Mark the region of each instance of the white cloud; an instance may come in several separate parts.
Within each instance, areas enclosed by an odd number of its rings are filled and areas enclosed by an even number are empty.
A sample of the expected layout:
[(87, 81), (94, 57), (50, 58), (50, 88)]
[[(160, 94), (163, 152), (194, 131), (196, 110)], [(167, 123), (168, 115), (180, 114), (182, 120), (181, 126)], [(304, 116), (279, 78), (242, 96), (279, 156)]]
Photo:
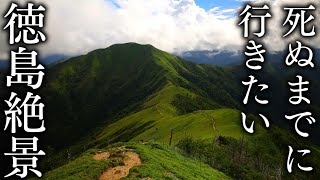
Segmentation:
[(259, 0), (237, 0), (235, 1), (242, 2), (254, 2)]
[[(217, 7), (210, 10), (206, 11), (195, 4), (194, 0), (89, 0), (37, 0), (44, 3), (48, 9), (47, 16), (47, 24), (45, 30), (48, 36), (48, 41), (39, 47), (41, 53), (45, 55), (54, 54), (61, 54), (72, 55), (83, 54), (95, 49), (106, 47), (116, 43), (133, 42), (147, 44), (151, 44), (161, 49), (171, 52), (178, 52), (192, 50), (227, 50), (234, 51), (243, 49), (243, 45), (244, 41), (242, 37), (241, 27), (237, 27), (237, 19), (229, 15), (237, 10), (231, 9), (224, 9)], [(269, 27), (270, 28), (269, 35), (265, 37), (267, 44), (274, 50), (284, 48), (285, 42), (281, 39), (282, 30), (281, 21), (283, 17), (280, 17), (282, 4), (294, 2), (292, 0), (280, 0), (276, 1), (271, 1), (273, 12), (273, 19)], [(6, 33), (0, 32), (0, 55), (9, 54), (6, 44)], [(11, 0), (2, 0), (0, 7), (0, 11), (4, 12)], [(0, 25), (4, 26), (4, 19), (0, 17)], [(313, 45), (320, 45), (318, 39)], [(318, 3), (317, 0), (310, 0), (310, 2)]]
[[(217, 14), (210, 13), (199, 7), (195, 4), (193, 0), (125, 0), (56, 0), (52, 1), (38, 0), (45, 3), (48, 8), (46, 31), (49, 39), (46, 44), (42, 44), (39, 48), (43, 54), (61, 53), (73, 55), (85, 53), (94, 49), (106, 47), (115, 43), (134, 42), (152, 44), (161, 49), (171, 52), (175, 52), (198, 49), (228, 49), (233, 50), (238, 49), (241, 45), (240, 31), (236, 30), (234, 20), (225, 17), (223, 13)], [(0, 52), (7, 51), (3, 44)], [(6, 3), (1, 3), (2, 8), (7, 7)], [(0, 38), (7, 37), (2, 32)], [(2, 44), (7, 41), (1, 41)], [(4, 21), (2, 17), (0, 21)]]
[[(272, 19), (268, 26), (269, 34), (265, 38), (265, 42), (270, 50), (275, 51), (280, 51), (288, 48), (288, 43), (293, 43), (297, 40), (302, 40), (305, 45), (311, 46), (316, 48), (320, 48), (320, 36), (316, 35), (316, 36), (311, 38), (305, 39), (302, 38), (299, 27), (297, 29), (290, 37), (283, 38), (283, 35), (287, 33), (286, 29), (282, 27), (284, 20), (287, 16), (287, 11), (284, 11), (283, 8), (286, 7), (296, 6), (305, 7), (309, 6), (310, 4), (314, 4), (317, 9), (314, 14), (316, 19), (309, 24), (316, 26), (316, 32), (320, 33), (319, 29), (320, 23), (320, 0), (307, 0), (303, 1), (299, 0), (275, 0), (271, 1), (265, 0), (258, 0), (257, 3), (270, 3), (270, 8), (272, 12)], [(274, 28), (278, 26), (280, 28)]]
[(8, 53), (6, 52), (0, 52), (0, 60), (4, 60), (8, 59)]

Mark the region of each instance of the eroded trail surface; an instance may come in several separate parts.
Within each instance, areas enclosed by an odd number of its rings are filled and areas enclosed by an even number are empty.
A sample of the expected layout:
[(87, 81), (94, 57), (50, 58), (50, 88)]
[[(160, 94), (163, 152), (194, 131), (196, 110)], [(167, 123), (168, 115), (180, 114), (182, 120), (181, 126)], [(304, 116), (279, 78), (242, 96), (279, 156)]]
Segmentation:
[(100, 152), (93, 156), (94, 159), (99, 161), (103, 160), (107, 160), (110, 156), (110, 153), (108, 152)]
[[(106, 170), (99, 178), (99, 180), (115, 180), (123, 178), (128, 176), (131, 168), (139, 165), (142, 163), (140, 158), (139, 155), (131, 150), (129, 150), (122, 148), (121, 150), (122, 152), (121, 157), (124, 165), (120, 166), (117, 166)], [(106, 160), (111, 157), (109, 152), (101, 152), (93, 156), (93, 158), (96, 160)]]

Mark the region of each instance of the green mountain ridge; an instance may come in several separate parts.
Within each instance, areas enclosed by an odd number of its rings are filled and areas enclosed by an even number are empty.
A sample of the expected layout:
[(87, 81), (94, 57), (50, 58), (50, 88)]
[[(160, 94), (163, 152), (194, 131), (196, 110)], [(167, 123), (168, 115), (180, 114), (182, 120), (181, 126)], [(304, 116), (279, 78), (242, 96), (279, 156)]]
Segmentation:
[[(95, 179), (116, 162), (97, 162), (92, 159), (92, 155), (100, 150), (108, 150), (119, 143), (124, 146), (133, 148), (142, 158), (142, 165), (132, 169), (127, 179), (139, 179), (143, 178), (160, 179), (206, 179), (214, 178), (221, 179), (280, 179), (313, 179), (320, 176), (318, 170), (308, 175), (299, 172), (289, 176), (285, 171), (284, 159), (287, 155), (287, 145), (294, 144), (296, 149), (310, 147), (314, 152), (307, 160), (316, 167), (319, 161), (320, 152), (318, 147), (282, 129), (273, 126), (267, 130), (263, 126), (260, 119), (248, 112), (248, 124), (255, 120), (255, 135), (250, 135), (243, 130), (241, 122), (241, 111), (246, 109), (242, 107), (240, 100), (245, 93), (241, 83), (246, 72), (242, 69), (237, 67), (221, 67), (191, 63), (149, 45), (141, 45), (134, 43), (112, 45), (105, 49), (94, 50), (86, 55), (73, 58), (55, 65), (48, 70), (44, 85), (39, 93), (46, 104), (46, 124), (48, 128), (44, 137), (39, 138), (46, 144), (47, 157), (40, 163), (45, 172), (44, 179)], [(271, 66), (266, 71), (267, 79), (280, 79), (277, 75), (278, 69)], [(195, 170), (193, 164), (205, 164), (203, 169)], [(281, 97), (282, 93), (277, 93), (274, 98)]]
[[(244, 94), (243, 89), (238, 82), (245, 73), (235, 67), (225, 68), (207, 65), (194, 64), (148, 45), (141, 45), (132, 43), (114, 45), (108, 48), (94, 51), (84, 56), (77, 57), (61, 63), (49, 70), (46, 87), (41, 92), (46, 95), (45, 101), (49, 104), (47, 112), (49, 128), (46, 141), (58, 152), (46, 161), (55, 167), (65, 163), (66, 151), (76, 156), (89, 149), (105, 148), (119, 142), (130, 142), (143, 147), (143, 142), (154, 142), (166, 145), (177, 146), (191, 158), (197, 157), (199, 153), (198, 146), (207, 147), (205, 152), (207, 160), (199, 160), (211, 164), (210, 158), (215, 159), (211, 167), (219, 170), (236, 179), (261, 179), (274, 179), (279, 169), (278, 165), (283, 162), (280, 157), (285, 157), (287, 152), (283, 152), (284, 144), (298, 143), (298, 147), (308, 146), (315, 149), (315, 158), (319, 152), (317, 148), (281, 130), (273, 129), (268, 131), (263, 128), (258, 118), (252, 115), (248, 115), (248, 121), (256, 121), (256, 133), (252, 136), (244, 132), (241, 122), (241, 107), (239, 100)], [(266, 69), (268, 78), (274, 79), (276, 69), (271, 65)], [(265, 149), (262, 158), (256, 159), (255, 152)], [(215, 144), (213, 149), (209, 148), (211, 143), (217, 141), (226, 143)], [(217, 147), (221, 152), (220, 157), (213, 153)], [(303, 179), (304, 175), (298, 173), (292, 177)], [(264, 174), (260, 171), (268, 166), (268, 173)], [(234, 159), (234, 153), (239, 155), (240, 159)], [(309, 177), (317, 177), (316, 172)], [(320, 159), (314, 159), (312, 165)], [(194, 142), (188, 138), (199, 140)], [(275, 136), (285, 136), (280, 138)], [(225, 136), (228, 140), (223, 140)], [(247, 155), (242, 153), (246, 151)]]
[[(228, 75), (228, 71), (218, 67), (208, 67), (204, 65), (196, 65), (157, 49), (150, 45), (129, 44), (114, 45), (108, 48), (94, 51), (84, 56), (77, 57), (58, 64), (49, 70), (46, 86), (41, 92), (46, 95), (45, 100), (48, 105), (47, 116), (49, 121), (47, 125), (49, 127), (46, 141), (51, 143), (51, 148), (62, 149), (72, 144), (68, 151), (77, 154), (83, 150), (82, 146), (90, 148), (104, 148), (111, 144), (126, 141), (153, 141), (165, 143), (169, 143), (170, 130), (174, 133), (171, 144), (175, 144), (187, 136), (191, 136), (212, 141), (220, 135), (239, 137), (244, 133), (238, 121), (240, 112), (232, 108), (239, 106), (235, 99), (227, 90), (231, 90), (236, 93), (236, 84), (225, 83), (232, 80)], [(54, 155), (48, 160), (53, 167), (57, 166), (65, 160), (61, 160), (64, 153)], [(219, 76), (228, 80), (218, 78)]]
[[(179, 58), (157, 49), (149, 45), (144, 46), (136, 44), (124, 44), (122, 45), (114, 45), (106, 49), (94, 51), (85, 56), (73, 58), (54, 67), (49, 71), (46, 86), (41, 93), (45, 95), (45, 101), (49, 104), (47, 112), (49, 130), (48, 131), (49, 135), (54, 134), (54, 139), (48, 140), (58, 146), (62, 145), (61, 140), (65, 142), (70, 138), (68, 143), (79, 140), (78, 137), (101, 125), (115, 120), (135, 112), (141, 111), (149, 107), (154, 106), (163, 100), (174, 115), (176, 110), (174, 106), (170, 107), (176, 96), (178, 94), (187, 99), (199, 98), (206, 99), (204, 103), (204, 109), (210, 109), (224, 106), (233, 108), (239, 106), (233, 97), (237, 92), (234, 84), (226, 83), (227, 82), (233, 82), (224, 69), (217, 67), (208, 67), (185, 62)], [(164, 97), (158, 98), (159, 100), (153, 100), (153, 97), (157, 98), (158, 93), (166, 89), (172, 89), (165, 92), (170, 92)], [(191, 107), (191, 110), (201, 110), (196, 107)], [(227, 79), (216, 78), (219, 76)], [(58, 136), (54, 133), (59, 132)], [(186, 113), (184, 110), (179, 111)]]

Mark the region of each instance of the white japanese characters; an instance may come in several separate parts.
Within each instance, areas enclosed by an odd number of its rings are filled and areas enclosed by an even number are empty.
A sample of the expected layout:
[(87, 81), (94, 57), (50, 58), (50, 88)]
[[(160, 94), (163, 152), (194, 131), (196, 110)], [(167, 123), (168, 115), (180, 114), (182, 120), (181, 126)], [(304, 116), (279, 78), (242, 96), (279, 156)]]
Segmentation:
[[(310, 7), (303, 8), (305, 7), (297, 8), (284, 8), (285, 11), (288, 11), (288, 14), (283, 26), (287, 26), (285, 25), (291, 26), (290, 30), (282, 37), (286, 37), (288, 36), (296, 29), (300, 21), (300, 28), (301, 26), (300, 32), (302, 36), (307, 37), (311, 37), (315, 35), (316, 35), (315, 28), (315, 26), (312, 26), (312, 29), (308, 32), (306, 32), (306, 27), (308, 23), (315, 19), (316, 18), (312, 15), (308, 15), (310, 16), (306, 17), (306, 12), (311, 10), (315, 10), (316, 8), (312, 5), (308, 6)], [(294, 20), (291, 19), (293, 18)]]
[[(292, 147), (290, 145), (289, 147), (289, 152), (287, 162), (287, 169), (289, 173), (292, 173), (292, 168), (294, 160), (294, 158), (292, 158), (293, 153), (294, 151)], [(307, 171), (311, 171), (314, 169), (311, 167), (304, 167), (299, 164), (301, 163), (298, 163), (298, 167), (300, 170)], [(311, 151), (306, 149), (307, 150), (298, 150), (297, 152), (301, 154), (303, 155), (301, 156), (304, 156), (311, 153)]]
[(37, 166), (37, 162), (38, 160), (37, 156), (42, 156), (46, 153), (41, 150), (38, 151), (38, 140), (40, 140), (36, 137), (30, 138), (18, 138), (12, 137), (12, 153), (5, 153), (6, 156), (12, 156), (13, 162), (13, 166), (14, 170), (12, 172), (5, 176), (5, 178), (15, 175), (19, 176), (20, 178), (24, 178), (28, 176), (28, 171), (31, 171), (39, 177), (41, 177), (42, 173), (34, 168), (38, 167)]
[[(314, 67), (315, 67), (314, 63), (312, 62), (313, 60), (313, 50), (312, 52), (311, 48), (301, 45), (303, 44), (299, 41), (297, 41), (297, 48), (293, 49), (292, 46), (292, 44), (289, 45), (289, 53), (287, 57), (286, 58), (286, 65), (289, 66), (294, 65), (292, 64), (297, 63), (300, 67), (304, 67), (309, 66), (313, 68)], [(300, 55), (303, 49), (307, 50), (308, 54), (308, 59), (299, 59), (299, 55)]]
[(271, 18), (273, 16), (268, 12), (266, 12), (265, 15), (253, 14), (252, 14), (251, 10), (260, 12), (258, 11), (265, 10), (263, 11), (269, 10), (269, 6), (267, 5), (262, 6), (264, 7), (252, 7), (249, 5), (248, 4), (242, 12), (241, 12), (240, 16), (244, 16), (243, 20), (237, 25), (243, 25), (244, 27), (244, 37), (249, 37), (249, 32), (250, 26), (249, 28), (250, 19), (253, 18), (259, 18), (260, 20), (260, 32), (258, 33), (252, 33), (255, 35), (260, 38), (264, 36), (266, 31), (266, 20), (267, 18)]
[(296, 119), (295, 125), (295, 129), (298, 134), (302, 137), (309, 137), (309, 134), (305, 132), (300, 131), (299, 127), (298, 126), (299, 123), (302, 118), (306, 118), (304, 119), (307, 120), (310, 125), (315, 124), (313, 123), (317, 123), (316, 122), (315, 118), (312, 117), (312, 113), (310, 112), (306, 112), (302, 113), (289, 116), (287, 115), (285, 116), (287, 120), (291, 120)]
[[(4, 18), (9, 19), (4, 29), (9, 31), (9, 45), (19, 45), (18, 51), (11, 51), (11, 74), (7, 78), (7, 87), (14, 87), (17, 85), (25, 85), (33, 90), (36, 90), (41, 87), (45, 73), (44, 74), (45, 67), (37, 63), (37, 57), (38, 53), (35, 51), (29, 51), (22, 44), (27, 45), (28, 48), (33, 45), (46, 41), (46, 36), (41, 30), (44, 26), (44, 13), (46, 9), (41, 5), (37, 7), (32, 3), (27, 3), (26, 8), (20, 8), (17, 4), (12, 3)], [(26, 92), (26, 95), (24, 99), (19, 98), (18, 94), (14, 92), (11, 92), (10, 98), (4, 101), (8, 107), (5, 111), (6, 119), (4, 131), (9, 131), (13, 134), (18, 135), (20, 131), (27, 133), (40, 133), (45, 131), (44, 109), (45, 105), (41, 101), (41, 97), (31, 92)], [(13, 176), (17, 176), (21, 178), (26, 178), (31, 171), (38, 177), (42, 177), (42, 173), (37, 168), (38, 157), (46, 155), (44, 151), (38, 149), (38, 138), (33, 136), (34, 137), (22, 137), (20, 138), (12, 137), (12, 153), (6, 153), (3, 155), (12, 157), (12, 165), (13, 171), (3, 177), (8, 178)]]
[[(283, 9), (289, 12), (283, 26), (289, 25), (291, 28), (283, 37), (289, 36), (298, 26), (300, 21), (300, 32), (301, 36), (306, 37), (311, 37), (316, 35), (314, 24), (311, 29), (307, 33), (306, 28), (307, 24), (314, 20), (315, 18), (312, 14), (307, 17), (306, 16), (307, 11), (311, 11), (317, 9), (311, 4), (308, 8), (285, 8)], [(313, 62), (313, 53), (311, 48), (304, 46), (300, 41), (296, 41), (297, 46), (294, 50), (291, 43), (289, 46), (289, 53), (285, 61), (286, 65), (289, 66), (296, 64), (300, 67), (309, 67), (314, 68), (315, 66)], [(310, 89), (305, 85), (310, 85), (310, 81), (303, 81), (303, 77), (297, 74), (298, 82), (288, 82), (291, 92), (297, 94), (289, 98), (290, 104), (295, 105), (299, 105), (303, 103), (312, 104), (309, 98), (303, 96), (303, 93), (308, 91)], [(313, 117), (311, 112), (304, 112), (291, 115), (285, 115), (286, 120), (295, 120), (295, 130), (299, 136), (304, 137), (304, 138), (309, 137), (309, 133), (301, 131), (298, 125), (300, 124), (299, 122), (304, 119), (311, 125), (316, 123), (316, 119)], [(287, 169), (289, 173), (292, 173), (292, 169), (294, 158), (292, 158), (293, 152), (293, 148), (289, 145), (289, 153), (287, 161)], [(303, 171), (311, 171), (314, 169), (311, 167), (302, 167), (298, 162), (298, 168)], [(306, 50), (308, 59), (299, 59), (299, 56), (304, 52), (301, 50)], [(309, 150), (299, 150), (298, 152), (304, 156), (312, 152)]]
[(287, 83), (292, 87), (294, 87), (298, 86), (298, 88), (297, 89), (291, 88), (290, 87), (290, 91), (294, 93), (299, 93), (297, 94), (299, 95), (290, 97), (289, 102), (294, 105), (298, 105), (301, 104), (302, 101), (307, 102), (305, 103), (309, 104), (312, 102), (309, 99), (303, 96), (303, 92), (305, 92), (309, 90), (309, 88), (303, 88), (303, 85), (309, 85), (309, 81), (303, 81), (303, 77), (299, 75), (295, 76), (298, 78), (298, 82), (291, 82)]
[[(5, 29), (9, 29), (10, 33), (10, 38), (9, 43), (12, 45), (16, 43), (18, 43), (22, 41), (24, 44), (36, 44), (42, 41), (42, 42), (46, 40), (46, 37), (44, 33), (35, 29), (36, 27), (39, 28), (43, 28), (44, 24), (44, 14), (41, 12), (45, 12), (45, 8), (42, 6), (37, 7), (39, 8), (33, 8), (34, 4), (30, 3), (29, 2), (26, 9), (22, 9), (18, 8), (18, 4), (12, 3), (10, 8), (9, 10), (4, 17), (7, 18), (11, 17), (9, 21), (4, 28)], [(30, 34), (33, 38), (28, 39), (28, 35), (30, 38)]]
[[(242, 84), (249, 87), (248, 88), (248, 89), (245, 97), (243, 101), (243, 104), (247, 104), (248, 102), (249, 97), (251, 89), (252, 89), (253, 84), (257, 83), (259, 81), (253, 76), (251, 75), (249, 76), (250, 80), (248, 82), (242, 81)], [(267, 104), (270, 102), (267, 100), (260, 100), (256, 94), (255, 98), (256, 102), (258, 102), (260, 104)], [(262, 88), (261, 89), (260, 91), (264, 91), (264, 90), (268, 89), (269, 86), (266, 84), (260, 84), (257, 86)]]
[[(242, 12), (241, 12), (239, 16), (245, 16), (241, 22), (237, 25), (244, 25), (244, 37), (247, 38), (249, 37), (250, 23), (251, 18), (256, 18), (260, 19), (260, 33), (252, 33), (259, 38), (261, 38), (265, 35), (266, 31), (266, 19), (273, 17), (269, 12), (269, 6), (265, 5), (261, 7), (253, 7), (248, 4)], [(246, 66), (251, 70), (259, 71), (263, 68), (261, 64), (265, 62), (264, 54), (266, 53), (266, 50), (264, 49), (262, 44), (257, 44), (255, 40), (250, 40), (246, 47), (247, 51), (245, 53), (246, 56), (251, 58), (246, 61)], [(246, 105), (248, 104), (250, 93), (254, 84), (259, 81), (252, 75), (249, 76), (250, 80), (248, 81), (242, 81), (242, 85), (248, 86), (247, 92), (243, 100), (243, 104)], [(255, 122), (252, 122), (250, 127), (248, 127), (246, 122), (247, 118), (245, 113), (242, 113), (242, 124), (245, 131), (251, 134), (254, 133), (254, 126)], [(255, 100), (258, 104), (263, 105), (267, 105), (269, 102), (269, 100), (260, 100), (256, 94)], [(269, 128), (270, 124), (269, 120), (262, 114), (258, 114), (264, 122), (266, 127)], [(270, 87), (266, 84), (259, 84), (258, 87), (260, 87), (260, 91), (264, 91)], [(256, 14), (253, 15), (250, 10), (254, 11)]]
[(26, 84), (32, 88), (37, 89), (41, 86), (43, 78), (45, 74), (42, 70), (46, 69), (41, 65), (42, 64), (37, 65), (37, 52), (34, 51), (30, 52), (25, 52), (26, 48), (24, 48), (20, 47), (18, 52), (11, 51), (11, 76), (7, 76), (7, 86), (9, 87), (13, 84)]
[[(261, 48), (263, 48), (262, 44), (256, 45), (256, 42), (252, 40), (250, 40), (249, 43), (251, 45), (246, 46), (247, 50), (250, 50), (247, 52), (245, 52), (245, 55), (249, 57), (254, 57), (246, 61), (246, 65), (249, 69), (254, 70), (261, 70), (262, 68), (262, 66), (260, 65), (251, 65), (252, 61), (254, 63), (258, 62), (263, 63), (265, 60), (263, 54), (266, 53), (266, 50)], [(256, 57), (257, 56), (259, 57)]]
[[(17, 128), (19, 128), (23, 126), (25, 132), (32, 133), (40, 132), (44, 132), (45, 130), (43, 116), (44, 116), (43, 111), (44, 113), (44, 105), (45, 104), (37, 102), (42, 99), (39, 95), (33, 96), (32, 92), (27, 93), (26, 97), (23, 102), (19, 97), (18, 98), (16, 93), (12, 92), (11, 95), (10, 99), (5, 101), (10, 109), (6, 110), (5, 113), (7, 117), (6, 122), (5, 129), (6, 131), (11, 123), (11, 133), (16, 133)], [(34, 120), (40, 121), (41, 126), (38, 128), (31, 128), (29, 127), (30, 121), (36, 121)], [(22, 123), (21, 118), (22, 116), (23, 121)]]
[[(296, 29), (300, 27), (300, 34), (304, 37), (312, 37), (316, 35), (316, 27), (311, 23), (316, 18), (311, 13), (317, 9), (312, 5), (305, 7), (285, 7), (283, 10), (288, 13), (282, 26), (289, 29), (282, 37), (286, 37), (292, 34)], [(259, 38), (261, 38), (265, 35), (266, 29), (266, 20), (273, 17), (268, 11), (269, 9), (268, 4), (261, 7), (253, 7), (248, 4), (239, 15), (244, 17), (243, 18), (238, 25), (243, 25), (244, 31), (243, 37), (247, 38), (250, 37), (250, 20), (253, 18), (260, 19), (260, 32), (252, 33)], [(285, 60), (286, 65), (289, 66), (297, 65), (300, 67), (307, 67), (314, 68), (315, 66), (313, 59), (314, 54), (311, 48), (303, 45), (300, 41), (296, 41), (297, 45), (294, 49), (293, 44), (289, 44), (288, 54)], [(257, 44), (255, 40), (250, 40), (246, 47), (247, 51), (245, 55), (250, 58), (246, 62), (246, 66), (251, 70), (257, 71), (262, 69), (261, 64), (265, 62), (264, 55), (266, 51), (261, 44)], [(306, 85), (310, 85), (310, 81), (303, 81), (303, 77), (301, 75), (297, 75), (298, 82), (288, 82), (290, 90), (293, 94), (289, 99), (290, 104), (296, 106), (305, 103), (309, 105), (312, 101), (303, 95), (310, 89)], [(291, 115), (285, 115), (285, 118), (290, 121), (295, 119), (295, 130), (299, 136), (306, 138), (309, 137), (309, 133), (302, 131), (299, 127), (300, 122), (303, 120), (307, 121), (311, 125), (316, 124), (316, 119), (313, 117), (311, 112), (305, 111), (307, 112), (298, 113)], [(253, 75), (249, 75), (250, 81), (242, 81), (243, 85), (248, 86), (247, 92), (243, 100), (243, 104), (247, 106), (253, 86), (259, 81)], [(251, 134), (254, 133), (254, 125), (254, 120), (248, 128), (247, 124), (247, 118), (246, 114), (242, 112), (242, 124), (245, 131)], [(292, 173), (292, 168), (294, 160), (293, 155), (293, 148), (289, 145), (289, 153), (287, 161), (287, 169), (289, 173)], [(256, 94), (255, 101), (261, 105), (265, 105), (270, 102), (267, 100), (259, 100)], [(259, 114), (267, 128), (271, 126), (267, 118), (263, 115)], [(298, 162), (298, 168), (303, 171), (312, 171), (313, 167), (303, 167)], [(298, 153), (302, 153), (302, 157), (312, 152), (309, 150), (299, 150)], [(261, 84), (257, 86), (263, 91), (269, 88), (269, 86), (265, 84)]]

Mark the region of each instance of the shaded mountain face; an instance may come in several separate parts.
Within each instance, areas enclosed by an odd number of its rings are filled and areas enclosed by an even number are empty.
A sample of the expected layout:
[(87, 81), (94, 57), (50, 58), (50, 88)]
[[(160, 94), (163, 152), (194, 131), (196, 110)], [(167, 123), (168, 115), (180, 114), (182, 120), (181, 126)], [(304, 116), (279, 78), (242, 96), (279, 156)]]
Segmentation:
[(4, 69), (9, 67), (9, 61), (7, 60), (0, 60), (0, 69)]
[(148, 45), (141, 45), (133, 44), (114, 45), (106, 49), (102, 49), (94, 51), (86, 55), (74, 58), (56, 65), (48, 71), (45, 86), (41, 91), (45, 103), (49, 104), (46, 111), (48, 131), (47, 132), (47, 142), (51, 142), (56, 147), (63, 147), (78, 140), (90, 131), (116, 120), (127, 115), (142, 109), (142, 104), (151, 96), (162, 89), (169, 84), (186, 89), (200, 97), (206, 101), (206, 106), (212, 107), (223, 106), (236, 108), (240, 106), (237, 100), (240, 96), (237, 83), (230, 74), (229, 70), (217, 67), (193, 64)]
[[(292, 129), (293, 126), (284, 119), (285, 113), (302, 111), (305, 106), (299, 109), (290, 105), (288, 101), (290, 93), (287, 81), (294, 81), (297, 74), (303, 75), (312, 82), (310, 90), (307, 94), (313, 101), (312, 105), (303, 110), (313, 111), (315, 118), (319, 117), (320, 101), (317, 91), (320, 87), (319, 72), (315, 69), (304, 70), (297, 68), (286, 68), (281, 64), (266, 62), (262, 71), (255, 74), (247, 71), (244, 65), (221, 67), (195, 64), (157, 49), (150, 45), (129, 44), (114, 45), (108, 48), (94, 51), (86, 55), (73, 58), (67, 61), (59, 63), (48, 70), (43, 87), (39, 92), (47, 105), (46, 110), (46, 121), (48, 129), (45, 142), (56, 148), (62, 148), (80, 140), (100, 128), (130, 114), (146, 109), (144, 104), (159, 92), (169, 85), (183, 89), (189, 93), (164, 94), (164, 97), (173, 95), (175, 99), (170, 99), (178, 114), (182, 115), (198, 110), (223, 108), (224, 107), (237, 109), (250, 113), (263, 113), (270, 118), (271, 123)], [(254, 88), (248, 106), (243, 106), (242, 101), (247, 89), (240, 83), (248, 79), (248, 75), (255, 75), (259, 80), (270, 85), (270, 91), (263, 93), (262, 97), (270, 98), (270, 104), (266, 106), (260, 106), (255, 103), (253, 95), (260, 93), (258, 88)], [(309, 130), (313, 131), (313, 140), (319, 144), (319, 124)], [(276, 61), (279, 56), (274, 56), (272, 61)]]
[[(200, 64), (205, 64), (222, 66), (234, 73), (232, 75), (237, 82), (248, 81), (249, 75), (253, 75), (262, 83), (268, 84), (269, 88), (268, 92), (265, 92), (261, 95), (269, 99), (269, 106), (261, 106), (256, 103), (253, 97), (247, 106), (243, 106), (239, 109), (257, 114), (264, 112), (265, 114), (269, 116), (271, 121), (277, 125), (293, 131), (294, 132), (293, 124), (289, 122), (285, 119), (285, 115), (308, 111), (312, 112), (315, 118), (319, 118), (320, 97), (317, 92), (320, 87), (320, 81), (319, 77), (320, 73), (318, 67), (320, 59), (320, 49), (313, 50), (314, 56), (313, 61), (316, 67), (314, 68), (307, 67), (303, 68), (299, 68), (297, 64), (295, 64), (289, 67), (285, 64), (285, 59), (287, 58), (288, 52), (267, 53), (265, 59), (262, 70), (257, 72), (248, 70), (244, 62), (248, 58), (243, 55), (245, 53), (233, 53), (222, 51), (196, 51), (186, 52), (180, 55), (180, 56), (189, 61)], [(296, 75), (300, 75), (304, 77), (304, 81), (310, 81), (309, 91), (303, 94), (312, 101), (311, 105), (303, 104), (300, 106), (294, 106), (289, 103), (289, 98), (294, 95), (290, 90), (288, 83), (297, 81)], [(313, 132), (311, 138), (313, 142), (320, 144), (319, 137), (320, 139), (320, 124), (313, 124), (311, 127), (306, 123), (301, 126), (309, 131)], [(242, 92), (242, 97), (237, 100), (241, 103), (245, 93), (245, 87), (241, 84), (239, 84), (239, 91)], [(252, 93), (252, 95), (261, 94), (257, 88)], [(301, 54), (303, 58), (307, 58), (306, 55)]]
[[(287, 122), (284, 118), (285, 113), (299, 112), (301, 110), (309, 110), (313, 112), (316, 119), (319, 119), (320, 100), (317, 91), (320, 87), (319, 70), (292, 68), (287, 69), (284, 65), (266, 62), (262, 71), (257, 73), (250, 72), (242, 65), (223, 67), (192, 63), (157, 49), (150, 45), (143, 45), (128, 43), (97, 50), (85, 55), (73, 58), (48, 68), (43, 85), (39, 92), (46, 105), (45, 114), (47, 130), (44, 137), (40, 137), (41, 141), (46, 142), (46, 146), (58, 151), (76, 144), (77, 154), (85, 149), (82, 145), (90, 147), (104, 147), (110, 143), (143, 139), (152, 140), (167, 141), (171, 129), (175, 130), (174, 140), (185, 136), (186, 132), (200, 138), (211, 138), (218, 134), (237, 138), (242, 137), (243, 131), (240, 120), (240, 112), (235, 109), (248, 113), (256, 114), (261, 113), (268, 117), (273, 126), (279, 125), (288, 129), (294, 127), (293, 122)], [(313, 102), (312, 106), (303, 106), (299, 109), (288, 104), (289, 93), (288, 81), (295, 81), (295, 74), (304, 75), (306, 79), (312, 81), (310, 92), (306, 94)], [(247, 89), (240, 82), (248, 79), (248, 75), (255, 75), (261, 83), (266, 83), (270, 85), (270, 91), (262, 94), (258, 88), (254, 87), (247, 107), (241, 104)], [(270, 104), (266, 106), (259, 106), (253, 99), (257, 93), (261, 99), (270, 97)], [(319, 126), (305, 126), (313, 131), (312, 137), (315, 143), (319, 143)], [(4, 97), (9, 97), (8, 93), (4, 95), (5, 83), (0, 83), (0, 92)], [(63, 160), (67, 156), (62, 156), (49, 162), (50, 165)], [(0, 76), (3, 81), (6, 74), (2, 73)], [(255, 119), (258, 125), (260, 119)], [(279, 141), (279, 144), (283, 145), (283, 141)], [(8, 108), (2, 104), (4, 109)]]
[[(270, 63), (266, 63), (262, 72), (257, 73), (256, 78), (271, 85), (269, 93), (262, 95), (270, 98), (270, 104), (266, 106), (257, 106), (252, 96), (249, 105), (244, 107), (241, 102), (247, 90), (240, 82), (247, 79), (251, 72), (247, 72), (243, 65), (227, 67), (220, 67), (208, 65), (200, 65), (192, 63), (157, 49), (150, 45), (129, 44), (115, 45), (108, 48), (94, 51), (86, 55), (73, 58), (67, 61), (59, 63), (48, 70), (43, 86), (39, 93), (46, 104), (46, 121), (48, 129), (45, 136), (45, 142), (57, 149), (65, 147), (87, 137), (88, 134), (94, 134), (98, 129), (126, 116), (145, 109), (145, 103), (169, 85), (184, 89), (187, 93), (174, 94), (165, 92), (164, 97), (175, 96), (167, 102), (172, 102), (177, 113), (181, 115), (199, 110), (225, 108), (232, 108), (254, 113), (263, 113), (270, 118), (271, 122), (287, 128), (294, 127), (284, 120), (284, 113), (291, 112), (293, 107), (288, 104), (289, 88), (286, 81), (294, 81), (295, 74), (302, 71), (298, 69), (292, 69), (285, 71), (284, 67)], [(319, 117), (319, 96), (316, 92), (319, 88), (319, 72), (315, 70), (305, 71), (306, 78), (312, 80), (312, 86), (309, 94), (313, 100), (311, 108), (317, 117)], [(312, 138), (318, 143), (319, 125), (310, 129), (314, 131)], [(259, 89), (254, 88), (252, 93), (259, 93)]]

